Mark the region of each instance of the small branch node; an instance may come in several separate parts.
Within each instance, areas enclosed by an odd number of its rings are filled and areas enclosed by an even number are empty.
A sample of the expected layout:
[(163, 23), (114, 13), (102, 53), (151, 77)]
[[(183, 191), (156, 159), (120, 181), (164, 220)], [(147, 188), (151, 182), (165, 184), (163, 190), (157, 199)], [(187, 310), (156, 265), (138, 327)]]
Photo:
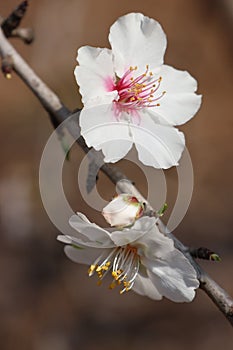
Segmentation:
[(5, 77), (5, 78), (10, 79), (11, 79), (12, 75), (13, 67), (13, 61), (12, 57), (8, 55), (9, 56), (7, 56), (2, 59), (2, 62), (1, 69)]
[(221, 261), (221, 259), (218, 254), (217, 254), (209, 249), (204, 247), (199, 247), (201, 248), (190, 248), (190, 253), (192, 257), (206, 260), (217, 261)]

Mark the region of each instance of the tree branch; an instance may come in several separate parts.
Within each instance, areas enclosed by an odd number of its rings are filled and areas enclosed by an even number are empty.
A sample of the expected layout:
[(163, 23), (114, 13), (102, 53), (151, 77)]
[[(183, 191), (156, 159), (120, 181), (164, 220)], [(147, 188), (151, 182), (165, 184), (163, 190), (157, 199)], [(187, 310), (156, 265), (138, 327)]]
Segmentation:
[[(13, 69), (32, 91), (39, 100), (48, 113), (55, 127), (72, 115), (71, 111), (65, 106), (63, 104), (57, 96), (36, 74), (23, 59), (7, 40), (0, 28), (0, 55), (2, 59), (10, 58)], [(191, 255), (189, 249), (172, 234), (167, 229), (163, 223), (160, 221), (158, 223), (160, 230), (173, 239), (175, 245), (188, 259), (195, 269), (200, 283), (200, 287), (212, 300), (219, 309), (233, 326), (233, 299), (210, 277), (205, 272)], [(120, 192), (129, 193), (135, 196), (141, 201), (146, 203), (147, 213), (149, 215), (154, 215), (155, 211), (133, 184), (133, 182), (129, 179), (116, 167), (111, 166), (107, 164), (103, 164), (103, 158), (101, 154), (93, 149), (90, 150), (85, 143), (85, 140), (80, 136), (77, 141), (77, 142), (84, 152), (88, 153), (89, 158), (102, 170), (117, 187)], [(79, 133), (78, 118), (80, 111), (74, 113), (71, 123), (67, 123), (67, 128), (70, 134), (76, 139), (77, 134)]]

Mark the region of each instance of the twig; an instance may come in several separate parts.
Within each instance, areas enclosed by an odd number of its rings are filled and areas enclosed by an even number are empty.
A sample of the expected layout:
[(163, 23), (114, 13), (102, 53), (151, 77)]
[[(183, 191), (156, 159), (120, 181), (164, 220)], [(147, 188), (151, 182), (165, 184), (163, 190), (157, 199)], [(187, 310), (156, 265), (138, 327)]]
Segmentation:
[(26, 44), (31, 44), (34, 40), (34, 33), (32, 29), (30, 28), (17, 28), (13, 30), (12, 29), (11, 36), (13, 38), (20, 38)]
[(190, 248), (189, 251), (192, 257), (206, 260), (217, 261), (221, 261), (221, 259), (218, 254), (214, 252), (209, 249), (204, 247), (199, 247), (201, 248)]
[(8, 39), (9, 37), (16, 38), (20, 38), (26, 44), (30, 44), (33, 42), (34, 38), (34, 33), (32, 29), (30, 28), (18, 28), (19, 25), (26, 12), (28, 4), (28, 1), (23, 1), (5, 20), (1, 15), (0, 18), (0, 25), (2, 28), (4, 34)]
[(1, 23), (1, 26), (4, 34), (7, 38), (11, 36), (13, 30), (15, 30), (19, 25), (26, 12), (28, 4), (28, 1), (24, 1)]
[[(66, 107), (62, 103), (55, 93), (43, 82), (27, 64), (12, 46), (4, 36), (0, 29), (0, 55), (3, 59), (6, 57), (11, 57), (13, 64), (13, 69), (34, 93), (53, 120), (53, 124), (59, 124), (71, 115), (71, 111)], [(205, 291), (208, 296), (212, 299), (215, 304), (233, 326), (233, 300), (213, 279), (208, 276), (191, 255), (188, 248), (173, 235), (167, 231), (167, 229), (160, 220), (159, 225), (160, 230), (171, 237), (174, 241), (175, 245), (188, 259), (195, 269), (200, 283), (200, 288)], [(130, 193), (138, 198), (147, 205), (147, 209), (149, 213), (156, 213), (150, 205), (129, 179), (117, 168), (103, 163), (100, 153), (88, 148), (83, 138), (79, 137), (77, 141), (79, 145), (101, 169), (117, 187), (120, 192)], [(76, 112), (73, 116), (72, 120), (72, 124), (68, 123), (67, 126), (68, 130), (72, 136), (77, 135), (78, 125), (77, 119), (80, 112)]]

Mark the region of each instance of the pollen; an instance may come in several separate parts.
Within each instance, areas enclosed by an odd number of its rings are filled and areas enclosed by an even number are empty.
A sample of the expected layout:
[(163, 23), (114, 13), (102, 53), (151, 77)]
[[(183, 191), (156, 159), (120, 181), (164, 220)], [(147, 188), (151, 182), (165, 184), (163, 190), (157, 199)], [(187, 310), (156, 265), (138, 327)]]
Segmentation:
[(97, 284), (101, 285), (104, 277), (111, 271), (112, 281), (109, 286), (111, 290), (118, 286), (122, 286), (122, 289), (120, 290), (120, 294), (127, 292), (132, 289), (133, 285), (138, 273), (140, 264), (140, 260), (139, 256), (137, 252), (137, 248), (129, 246), (117, 247), (110, 252), (108, 256), (104, 258), (103, 254), (99, 257), (96, 260), (90, 267), (88, 271), (89, 276), (93, 276), (95, 272), (97, 274), (98, 280)]

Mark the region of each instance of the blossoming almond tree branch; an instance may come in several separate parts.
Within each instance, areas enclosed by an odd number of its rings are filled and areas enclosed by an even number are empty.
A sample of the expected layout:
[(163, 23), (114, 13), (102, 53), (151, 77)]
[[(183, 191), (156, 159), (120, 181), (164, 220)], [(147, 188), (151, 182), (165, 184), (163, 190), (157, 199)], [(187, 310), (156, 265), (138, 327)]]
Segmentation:
[[(0, 55), (2, 60), (9, 63), (7, 76), (3, 68), (3, 73), (9, 78), (12, 70), (19, 76), (38, 98), (42, 105), (49, 114), (54, 126), (58, 125), (72, 115), (72, 112), (62, 103), (58, 97), (36, 74), (18, 53), (9, 42), (0, 28)], [(212, 300), (219, 309), (233, 326), (233, 299), (209, 276), (196, 261), (191, 254), (189, 249), (172, 234), (168, 232), (166, 228), (160, 220), (158, 224), (161, 231), (165, 233), (172, 238), (176, 246), (188, 259), (195, 269), (200, 283), (200, 287)], [(123, 193), (129, 193), (135, 196), (141, 201), (146, 203), (147, 211), (147, 215), (154, 215), (155, 211), (133, 184), (118, 168), (103, 164), (102, 155), (94, 150), (90, 150), (85, 143), (84, 139), (80, 136), (77, 140), (78, 145), (89, 155), (91, 161), (95, 162), (96, 166), (101, 168), (101, 171), (105, 173), (114, 184), (116, 184), (118, 190)], [(70, 133), (76, 139), (78, 127), (77, 120), (80, 114), (75, 112), (73, 120), (65, 125)]]

